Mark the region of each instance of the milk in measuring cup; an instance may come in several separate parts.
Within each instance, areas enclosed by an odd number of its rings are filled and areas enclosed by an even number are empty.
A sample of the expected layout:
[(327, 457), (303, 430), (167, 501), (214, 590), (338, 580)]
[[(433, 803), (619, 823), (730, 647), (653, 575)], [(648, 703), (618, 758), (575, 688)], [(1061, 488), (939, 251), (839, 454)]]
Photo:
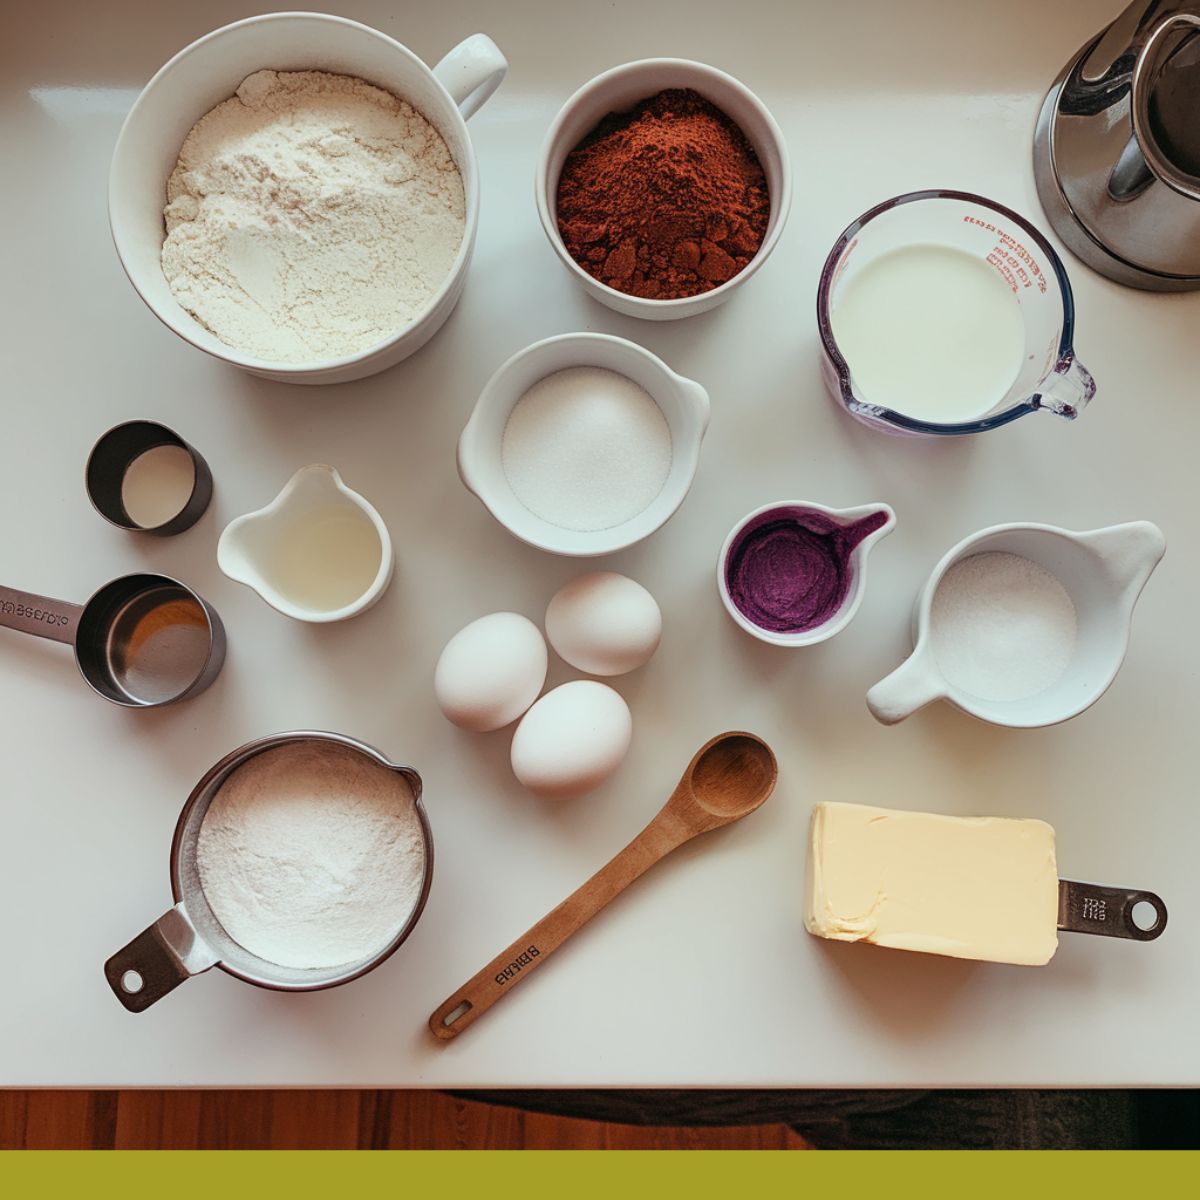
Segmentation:
[(854, 387), (862, 399), (916, 419), (941, 424), (963, 423), (983, 417), (1003, 399), (1016, 378), (1024, 354), (1025, 334), (1020, 308), (1006, 281), (985, 260), (956, 248), (937, 244), (916, 243), (889, 250), (849, 275), (831, 307), (832, 332), (850, 368)]

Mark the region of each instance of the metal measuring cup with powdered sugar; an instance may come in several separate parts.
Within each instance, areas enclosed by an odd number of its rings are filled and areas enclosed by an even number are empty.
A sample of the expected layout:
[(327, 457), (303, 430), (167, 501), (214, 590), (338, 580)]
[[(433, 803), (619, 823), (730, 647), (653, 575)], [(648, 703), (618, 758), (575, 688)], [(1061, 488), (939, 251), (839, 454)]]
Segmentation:
[(422, 914), (432, 881), (433, 839), (422, 801), (422, 782), (415, 769), (393, 763), (372, 747), (341, 734), (296, 730), (251, 741), (217, 762), (196, 785), (179, 815), (170, 856), (174, 907), (105, 962), (105, 976), (115, 995), (130, 1012), (144, 1011), (188, 978), (216, 966), (247, 983), (279, 991), (308, 991), (338, 986), (372, 971), (406, 940)]

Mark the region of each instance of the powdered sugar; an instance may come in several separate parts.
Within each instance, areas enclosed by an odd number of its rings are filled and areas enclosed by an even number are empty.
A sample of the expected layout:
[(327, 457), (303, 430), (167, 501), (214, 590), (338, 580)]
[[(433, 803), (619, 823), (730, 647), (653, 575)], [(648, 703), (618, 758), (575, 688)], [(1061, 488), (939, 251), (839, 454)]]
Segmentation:
[(987, 552), (972, 555), (953, 564), (938, 585), (931, 611), (932, 644), (939, 667), (950, 684), (986, 701), (1009, 701), (1025, 699), (1048, 689), (1062, 677), (1073, 655), (1078, 624), (1074, 604), (1059, 579), (1038, 564), (1012, 553)]
[(503, 471), (517, 499), (537, 516), (561, 528), (579, 531), (599, 531), (620, 525), (642, 512), (659, 495), (670, 471), (673, 450), (670, 429), (660, 408), (646, 390), (619, 373), (595, 367), (576, 367), (557, 371), (533, 385), (515, 404), (503, 433), (501, 453)]
[(256, 357), (283, 362), (321, 361), (360, 352), (384, 340), (416, 317), (449, 275), (465, 231), (465, 203), (462, 179), (445, 143), (430, 123), (406, 102), (357, 78), (314, 71), (280, 72), (266, 70), (247, 77), (234, 96), (209, 112), (190, 130), (168, 183), (162, 266), (170, 287), (182, 306), (229, 346)]
[(320, 742), (286, 744), (261, 752), (236, 769), (222, 785), (205, 814), (198, 836), (197, 864), (206, 899), (227, 933), (246, 950), (278, 965), (305, 969), (341, 966), (379, 953), (403, 927), (420, 897), (425, 867), (424, 839), (412, 792), (407, 780), (346, 746)]

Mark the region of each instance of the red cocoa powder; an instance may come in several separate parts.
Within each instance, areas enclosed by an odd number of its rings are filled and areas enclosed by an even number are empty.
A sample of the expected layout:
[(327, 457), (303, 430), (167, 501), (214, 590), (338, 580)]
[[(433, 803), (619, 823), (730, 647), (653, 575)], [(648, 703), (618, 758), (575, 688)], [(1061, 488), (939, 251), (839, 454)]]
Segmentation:
[(566, 156), (557, 190), (557, 226), (570, 256), (594, 278), (615, 289), (641, 298), (670, 299), (697, 295), (721, 285), (743, 270), (763, 243), (770, 211), (768, 187), (761, 164), (743, 132), (727, 115), (692, 89), (670, 89), (659, 93), (626, 112), (609, 114)]

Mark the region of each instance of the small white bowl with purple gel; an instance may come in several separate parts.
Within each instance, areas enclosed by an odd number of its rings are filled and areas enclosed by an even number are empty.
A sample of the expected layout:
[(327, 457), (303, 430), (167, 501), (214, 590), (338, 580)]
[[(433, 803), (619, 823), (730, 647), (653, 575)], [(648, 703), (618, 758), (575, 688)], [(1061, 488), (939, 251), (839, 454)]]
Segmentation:
[(719, 594), (730, 616), (745, 631), (767, 643), (790, 647), (810, 645), (832, 638), (850, 622), (859, 608), (865, 587), (867, 559), (871, 547), (895, 527), (897, 517), (889, 505), (879, 502), (840, 510), (805, 501), (783, 501), (760, 506), (735, 525), (726, 539), (719, 557), (717, 572)]

